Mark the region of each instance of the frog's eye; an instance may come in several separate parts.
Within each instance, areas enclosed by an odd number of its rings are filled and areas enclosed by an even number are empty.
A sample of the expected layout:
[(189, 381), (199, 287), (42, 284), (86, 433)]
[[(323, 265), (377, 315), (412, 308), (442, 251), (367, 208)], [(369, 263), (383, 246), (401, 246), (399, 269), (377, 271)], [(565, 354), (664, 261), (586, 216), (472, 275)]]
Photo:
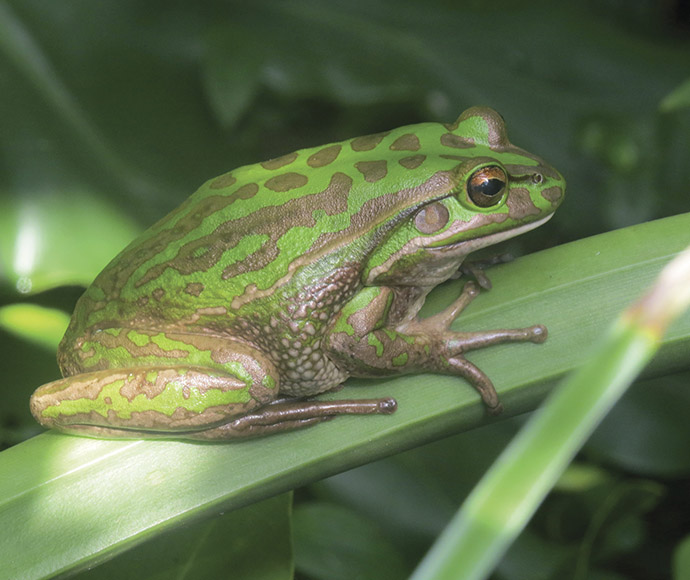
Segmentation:
[(492, 206), (501, 201), (507, 185), (507, 176), (505, 170), (501, 167), (497, 165), (490, 165), (477, 170), (472, 174), (467, 182), (467, 192), (470, 199), (474, 204), (482, 208)]
[(449, 217), (449, 211), (443, 204), (435, 202), (428, 205), (420, 209), (416, 215), (415, 220), (415, 225), (420, 232), (427, 234), (433, 233), (441, 229), (448, 223)]

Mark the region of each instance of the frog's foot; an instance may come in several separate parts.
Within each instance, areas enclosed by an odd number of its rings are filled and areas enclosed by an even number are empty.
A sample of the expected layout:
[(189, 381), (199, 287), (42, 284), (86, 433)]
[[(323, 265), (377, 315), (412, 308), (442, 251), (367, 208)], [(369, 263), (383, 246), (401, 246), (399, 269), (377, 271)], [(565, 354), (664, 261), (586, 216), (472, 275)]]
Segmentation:
[(392, 414), (397, 409), (397, 402), (390, 397), (380, 399), (344, 400), (336, 401), (290, 400), (282, 399), (264, 406), (249, 414), (245, 415), (225, 424), (207, 430), (184, 434), (186, 439), (209, 440), (221, 440), (256, 437), (304, 428), (314, 424), (332, 419), (337, 415), (346, 414), (362, 415), (371, 414)]
[(503, 410), (503, 406), (500, 402), (495, 388), (490, 378), (476, 366), (463, 357), (455, 357), (447, 360), (454, 373), (461, 376), (466, 380), (476, 389), (480, 396), (488, 414), (493, 415), (499, 415)]
[(545, 341), (547, 337), (547, 329), (542, 324), (526, 328), (514, 329), (504, 329), (466, 333), (444, 332), (440, 338), (435, 349), (437, 356), (432, 358), (429, 365), (430, 369), (435, 372), (449, 372), (462, 376), (478, 391), (489, 413), (493, 415), (501, 413), (502, 407), (498, 399), (498, 395), (492, 382), (487, 375), (463, 356), (465, 352), (503, 343), (514, 342), (527, 342), (540, 343)]
[[(546, 327), (542, 325), (535, 325), (527, 328), (459, 333), (451, 331), (450, 327), (455, 320), (464, 310), (480, 293), (479, 287), (473, 282), (467, 282), (463, 288), (461, 295), (449, 306), (438, 314), (422, 319), (417, 318), (398, 329), (408, 334), (437, 335), (443, 335), (443, 342), (447, 344), (455, 342), (450, 348), (457, 353), (473, 350), (505, 342), (525, 342), (542, 343), (547, 339), (548, 333)], [(462, 342), (462, 348), (458, 348), (458, 342)]]
[(430, 351), (435, 355), (421, 365), (433, 372), (450, 373), (463, 377), (478, 391), (489, 413), (493, 415), (499, 414), (502, 410), (495, 387), (487, 375), (463, 356), (466, 352), (498, 344), (512, 342), (527, 342), (540, 343), (546, 340), (548, 333), (544, 325), (537, 325), (525, 328), (470, 332), (455, 332), (450, 330), (450, 326), (459, 315), (480, 293), (478, 285), (473, 282), (466, 283), (460, 296), (448, 307), (436, 315), (423, 319), (416, 319), (400, 329), (406, 333), (428, 337), (434, 345)]

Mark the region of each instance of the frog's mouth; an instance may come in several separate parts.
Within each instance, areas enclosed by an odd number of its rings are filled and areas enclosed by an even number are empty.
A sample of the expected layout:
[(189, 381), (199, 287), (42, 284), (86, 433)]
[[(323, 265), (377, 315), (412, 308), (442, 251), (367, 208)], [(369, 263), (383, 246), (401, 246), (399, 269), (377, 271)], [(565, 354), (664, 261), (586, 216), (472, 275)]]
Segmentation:
[(547, 222), (555, 214), (552, 213), (540, 219), (515, 228), (467, 240), (465, 240), (441, 246), (427, 246), (426, 250), (435, 255), (452, 256), (467, 255), (479, 249), (496, 244), (537, 228)]

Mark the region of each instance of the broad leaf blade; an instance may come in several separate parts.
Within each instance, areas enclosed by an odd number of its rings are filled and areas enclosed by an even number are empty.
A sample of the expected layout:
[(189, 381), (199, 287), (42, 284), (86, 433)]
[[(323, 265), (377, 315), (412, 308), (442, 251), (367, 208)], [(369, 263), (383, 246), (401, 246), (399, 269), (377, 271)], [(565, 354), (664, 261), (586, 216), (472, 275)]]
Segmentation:
[[(0, 558), (11, 576), (43, 577), (107, 558), (190, 518), (236, 508), (302, 484), (452, 433), (468, 429), (487, 420), (475, 392), (455, 377), (422, 376), (376, 381), (350, 381), (345, 389), (330, 398), (396, 396), (400, 407), (394, 416), (344, 417), (306, 430), (264, 439), (223, 445), (202, 445), (178, 442), (92, 440), (47, 433), (0, 453), (0, 527), (18, 530), (0, 545)], [(494, 290), (479, 298), (455, 326), (468, 329), (513, 326), (541, 322), (548, 326), (552, 335), (545, 345), (508, 345), (470, 354), (470, 358), (487, 370), (498, 386), (508, 415), (534, 408), (554, 379), (580, 362), (580, 345), (592, 342), (631, 298), (637, 297), (669, 257), (687, 245), (690, 213), (583, 240), (533, 255), (494, 269)], [(671, 328), (663, 350), (651, 373), (688, 366), (687, 349), (690, 342), (690, 317), (686, 315)], [(437, 305), (458, 293), (459, 284), (450, 284), (436, 297)]]

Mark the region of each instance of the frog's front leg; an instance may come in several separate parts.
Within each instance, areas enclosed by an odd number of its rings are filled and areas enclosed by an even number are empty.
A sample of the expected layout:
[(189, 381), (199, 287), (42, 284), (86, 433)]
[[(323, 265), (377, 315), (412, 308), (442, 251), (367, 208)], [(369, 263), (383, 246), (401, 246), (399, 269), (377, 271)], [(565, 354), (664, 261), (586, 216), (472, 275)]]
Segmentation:
[(508, 329), (474, 332), (452, 332), (449, 327), (455, 319), (478, 294), (480, 289), (470, 281), (465, 286), (461, 295), (447, 308), (438, 314), (424, 319), (415, 318), (388, 323), (389, 311), (394, 310), (395, 292), (389, 288), (366, 287), (342, 310), (332, 327), (327, 341), (329, 352), (353, 376), (376, 376), (427, 371), (437, 373), (458, 375), (464, 378), (477, 390), (490, 413), (497, 414), (503, 410), (494, 386), (487, 375), (463, 356), (465, 352), (505, 342), (543, 342), (547, 337), (547, 329), (541, 325), (518, 329)]

